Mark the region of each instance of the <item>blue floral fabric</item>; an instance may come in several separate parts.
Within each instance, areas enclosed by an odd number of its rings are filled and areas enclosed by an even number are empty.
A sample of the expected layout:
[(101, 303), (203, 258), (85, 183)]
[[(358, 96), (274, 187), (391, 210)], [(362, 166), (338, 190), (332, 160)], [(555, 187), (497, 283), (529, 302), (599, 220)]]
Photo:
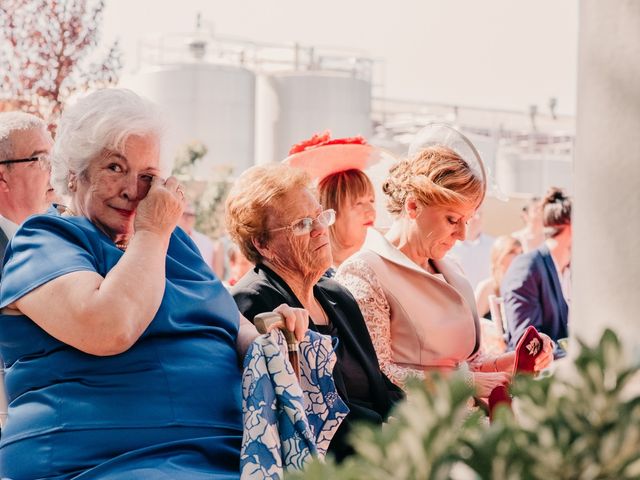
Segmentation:
[(241, 479), (281, 479), (285, 469), (300, 469), (314, 456), (324, 457), (330, 442), (349, 410), (337, 393), (332, 374), (336, 359), (330, 337), (309, 330), (300, 345), (300, 383), (298, 383), (288, 358), (286, 342), (282, 333), (277, 330), (257, 338), (250, 347), (246, 355), (242, 383), (244, 427), (241, 455)]

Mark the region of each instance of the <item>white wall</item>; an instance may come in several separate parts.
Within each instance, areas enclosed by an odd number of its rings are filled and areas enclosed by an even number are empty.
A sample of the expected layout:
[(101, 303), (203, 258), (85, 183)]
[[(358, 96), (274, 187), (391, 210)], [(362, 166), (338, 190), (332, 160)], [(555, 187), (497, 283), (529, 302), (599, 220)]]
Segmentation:
[(573, 274), (573, 299), (570, 333), (592, 341), (599, 337), (604, 327), (614, 327), (629, 351), (640, 357), (640, 0), (603, 1), (599, 0), (582, 0), (580, 7), (577, 138), (575, 164), (575, 202), (573, 220), (574, 245), (572, 266)]

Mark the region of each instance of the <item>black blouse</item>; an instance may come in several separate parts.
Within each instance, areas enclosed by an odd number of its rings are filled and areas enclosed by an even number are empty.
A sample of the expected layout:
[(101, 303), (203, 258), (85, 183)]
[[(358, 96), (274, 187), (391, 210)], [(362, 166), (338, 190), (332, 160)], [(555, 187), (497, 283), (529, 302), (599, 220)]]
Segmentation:
[[(322, 277), (314, 287), (314, 295), (327, 315), (332, 327), (323, 326), (333, 337), (338, 339), (336, 366), (333, 373), (334, 379), (338, 393), (349, 408), (350, 412), (331, 442), (329, 450), (339, 460), (353, 452), (346, 438), (354, 422), (363, 421), (380, 424), (386, 419), (392, 406), (404, 396), (400, 388), (395, 385), (381, 372), (375, 351), (361, 312), (356, 301), (349, 291), (332, 279)], [(266, 266), (259, 264), (245, 275), (231, 290), (232, 294), (241, 313), (251, 322), (257, 314), (271, 311), (283, 303), (302, 309), (302, 305), (285, 281)], [(324, 328), (310, 321), (309, 329), (320, 332)]]

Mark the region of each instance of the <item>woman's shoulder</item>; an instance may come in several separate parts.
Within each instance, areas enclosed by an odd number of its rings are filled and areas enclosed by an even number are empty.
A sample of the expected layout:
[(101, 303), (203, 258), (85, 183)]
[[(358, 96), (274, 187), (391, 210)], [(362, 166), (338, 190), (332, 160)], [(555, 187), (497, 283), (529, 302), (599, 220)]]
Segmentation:
[(36, 251), (42, 248), (49, 255), (60, 254), (64, 251), (75, 250), (79, 248), (84, 251), (93, 251), (99, 248), (103, 236), (89, 220), (83, 217), (66, 217), (56, 214), (46, 213), (29, 217), (18, 229), (10, 242), (7, 252), (8, 257), (15, 253), (25, 251)]
[(78, 271), (90, 271), (105, 275), (106, 269), (101, 241), (88, 220), (78, 217), (63, 217), (53, 214), (44, 214), (30, 217), (21, 226), (13, 237), (6, 251), (2, 274), (2, 287), (0, 291), (0, 302), (4, 305), (10, 304), (35, 288), (63, 275)]
[(249, 291), (254, 291), (258, 292), (264, 290), (273, 289), (273, 287), (270, 283), (268, 275), (265, 271), (258, 266), (255, 266), (244, 274), (230, 290), (233, 295)]
[(382, 261), (382, 259), (369, 256), (376, 256), (375, 252), (366, 253), (362, 252), (351, 257), (340, 266), (335, 277), (335, 281), (348, 290), (349, 294), (357, 298), (366, 297), (370, 295), (372, 291), (382, 292), (383, 288), (377, 269), (373, 267), (373, 263)]
[(343, 298), (347, 298), (355, 300), (352, 296), (349, 290), (335, 279), (322, 276), (318, 282), (316, 286), (321, 290), (333, 298), (338, 299)]
[(79, 216), (68, 216), (60, 215), (56, 209), (53, 207), (45, 213), (29, 216), (17, 230), (14, 238), (20, 238), (26, 236), (30, 238), (40, 235), (62, 234), (66, 232), (69, 235), (76, 235), (81, 234), (84, 236), (96, 236), (100, 234), (93, 224), (87, 218)]
[(256, 266), (247, 272), (230, 290), (231, 295), (235, 298), (237, 303), (239, 299), (255, 299), (262, 298), (262, 300), (273, 299), (280, 301), (286, 300), (285, 296), (283, 293), (282, 288), (278, 288), (277, 283), (280, 278), (272, 278), (269, 271), (259, 266)]
[(251, 321), (256, 314), (272, 310), (281, 304), (289, 301), (270, 281), (266, 274), (266, 272), (258, 267), (255, 267), (246, 274), (229, 290), (239, 310), (245, 317)]
[(372, 271), (375, 264), (383, 261), (382, 257), (377, 253), (371, 250), (364, 249), (357, 252), (345, 260), (337, 269), (335, 277), (337, 277), (346, 272), (367, 272)]

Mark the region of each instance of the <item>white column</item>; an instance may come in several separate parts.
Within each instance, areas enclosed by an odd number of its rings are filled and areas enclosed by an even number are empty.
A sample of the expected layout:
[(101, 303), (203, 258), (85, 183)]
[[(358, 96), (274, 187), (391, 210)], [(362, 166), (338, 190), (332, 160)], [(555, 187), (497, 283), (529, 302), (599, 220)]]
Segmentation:
[(577, 125), (573, 225), (574, 243), (572, 261), (573, 286), (570, 330), (572, 337), (578, 336), (593, 344), (605, 327), (612, 327), (622, 339), (627, 351), (640, 359), (640, 0), (581, 0), (580, 7)]

